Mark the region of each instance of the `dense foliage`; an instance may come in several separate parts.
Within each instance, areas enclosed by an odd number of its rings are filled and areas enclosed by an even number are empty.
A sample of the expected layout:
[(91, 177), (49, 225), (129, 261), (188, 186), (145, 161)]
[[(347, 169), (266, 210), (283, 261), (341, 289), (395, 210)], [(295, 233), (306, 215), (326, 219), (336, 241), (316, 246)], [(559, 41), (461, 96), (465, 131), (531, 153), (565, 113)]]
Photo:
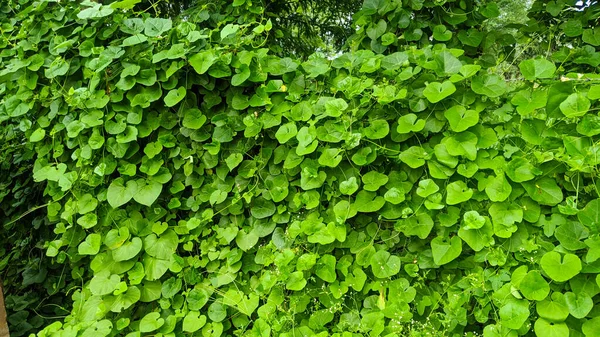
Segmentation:
[[(375, 336), (596, 337), (600, 329), (600, 196), (597, 178), (600, 159), (600, 76), (596, 74), (600, 61), (600, 6), (595, 2), (535, 1), (527, 12), (529, 18), (495, 30), (501, 12), (495, 1), (397, 0), (366, 0), (352, 18), (354, 32), (346, 41), (349, 51), (336, 57), (280, 55), (286, 49), (269, 42), (281, 22), (268, 11), (269, 1), (216, 1), (181, 9), (166, 2), (125, 1), (7, 0), (0, 7), (0, 216), (1, 224), (0, 274), (6, 286), (10, 326), (14, 335), (61, 336)], [(158, 5), (163, 5), (181, 15), (161, 12)]]

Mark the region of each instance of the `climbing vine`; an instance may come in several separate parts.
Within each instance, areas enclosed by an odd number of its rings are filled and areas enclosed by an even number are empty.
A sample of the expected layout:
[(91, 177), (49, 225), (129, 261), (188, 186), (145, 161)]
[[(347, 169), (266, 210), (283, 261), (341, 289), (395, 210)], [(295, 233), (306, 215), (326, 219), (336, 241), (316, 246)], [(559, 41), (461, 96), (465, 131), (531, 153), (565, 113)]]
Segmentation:
[(62, 336), (414, 336), (587, 336), (600, 336), (600, 312), (595, 305), (600, 291), (600, 198), (597, 179), (600, 160), (600, 76), (596, 74), (600, 61), (599, 5), (565, 0), (534, 2), (524, 23), (513, 23), (509, 30), (486, 29), (488, 21), (502, 15), (494, 1), (367, 0), (352, 18), (356, 33), (347, 39), (347, 52), (333, 56), (316, 53), (303, 59), (278, 56), (282, 48), (266, 42), (281, 29), (261, 1), (240, 0), (199, 3), (193, 16), (163, 16), (154, 4), (139, 10), (140, 0), (105, 2), (11, 0), (0, 6), (0, 216), (3, 226), (0, 273), (8, 290), (7, 305), (13, 335)]

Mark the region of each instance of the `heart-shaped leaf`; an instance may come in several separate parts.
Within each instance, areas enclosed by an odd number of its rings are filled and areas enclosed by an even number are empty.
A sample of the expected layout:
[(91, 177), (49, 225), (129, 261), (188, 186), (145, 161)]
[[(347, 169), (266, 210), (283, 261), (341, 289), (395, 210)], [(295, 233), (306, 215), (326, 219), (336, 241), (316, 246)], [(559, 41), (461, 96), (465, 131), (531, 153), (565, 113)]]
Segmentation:
[(459, 236), (454, 236), (449, 240), (445, 240), (441, 237), (434, 238), (431, 242), (432, 254), (434, 261), (437, 265), (443, 265), (448, 263), (452, 261), (457, 258), (461, 254), (462, 250), (462, 242)]
[(444, 115), (448, 121), (452, 130), (456, 132), (460, 132), (464, 131), (473, 126), (477, 124), (479, 120), (479, 113), (474, 110), (468, 110), (463, 106), (459, 105), (455, 105), (449, 109), (444, 112)]
[(474, 92), (480, 95), (484, 95), (490, 97), (498, 97), (504, 94), (507, 90), (507, 86), (506, 82), (503, 78), (498, 75), (494, 74), (486, 74), (474, 77), (471, 83), (471, 87)]
[(594, 303), (591, 297), (585, 292), (576, 294), (572, 292), (566, 292), (565, 297), (566, 303), (569, 309), (570, 314), (574, 317), (580, 319), (586, 317), (588, 314), (594, 307)]
[(172, 107), (176, 105), (178, 103), (185, 98), (186, 94), (187, 91), (185, 87), (182, 86), (176, 89), (170, 90), (164, 98), (165, 105), (168, 107)]
[(81, 243), (78, 247), (78, 253), (82, 255), (95, 255), (99, 252), (101, 244), (102, 239), (101, 235), (96, 233), (92, 233), (87, 236), (84, 242)]
[(397, 274), (400, 270), (401, 265), (401, 261), (399, 257), (392, 255), (388, 252), (384, 250), (380, 250), (371, 257), (370, 262), (372, 271), (374, 276), (380, 278), (388, 278), (392, 276)]
[(545, 59), (532, 59), (523, 61), (518, 65), (524, 78), (530, 81), (540, 78), (549, 78), (553, 77), (556, 70), (556, 66), (552, 62)]
[(591, 102), (589, 100), (584, 94), (580, 93), (573, 93), (566, 98), (559, 106), (561, 111), (565, 116), (569, 118), (580, 117), (586, 114), (589, 110), (591, 106)]
[(565, 254), (564, 257), (559, 253), (555, 251), (550, 251), (543, 255), (540, 261), (542, 268), (547, 275), (555, 281), (560, 282), (565, 282), (577, 275), (581, 271), (582, 267), (579, 257), (573, 254)]
[(162, 184), (157, 182), (143, 179), (138, 179), (136, 182), (138, 187), (137, 190), (133, 196), (134, 200), (139, 203), (146, 206), (151, 206), (157, 199), (162, 191)]
[(113, 208), (117, 208), (125, 204), (131, 200), (138, 191), (138, 184), (134, 181), (129, 181), (125, 184), (123, 178), (117, 178), (109, 185), (107, 193), (107, 200)]
[(541, 275), (539, 271), (534, 270), (529, 272), (528, 272), (526, 276), (522, 279), (519, 285), (519, 288), (525, 297), (530, 300), (541, 301), (545, 299), (548, 295), (550, 291), (550, 286)]
[(423, 95), (432, 103), (436, 103), (449, 96), (455, 92), (456, 88), (452, 82), (448, 81), (441, 82), (443, 83), (435, 82), (429, 83), (423, 91)]

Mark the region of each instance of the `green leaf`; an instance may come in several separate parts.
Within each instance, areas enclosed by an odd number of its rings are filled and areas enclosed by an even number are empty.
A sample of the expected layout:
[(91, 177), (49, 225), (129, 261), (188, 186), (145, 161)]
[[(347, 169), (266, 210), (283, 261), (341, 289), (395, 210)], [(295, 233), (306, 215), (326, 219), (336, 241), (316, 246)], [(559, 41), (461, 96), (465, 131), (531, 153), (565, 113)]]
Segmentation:
[(382, 68), (390, 70), (396, 69), (401, 67), (404, 63), (408, 61), (408, 54), (404, 52), (397, 52), (387, 55), (382, 59), (381, 64)]
[(424, 179), (420, 181), (419, 182), (418, 187), (416, 191), (417, 195), (421, 196), (421, 197), (425, 198), (439, 191), (439, 187), (435, 182), (434, 180), (430, 179)]
[(280, 126), (278, 130), (275, 135), (280, 144), (284, 144), (288, 141), (296, 136), (298, 132), (296, 125), (294, 122), (290, 122)]
[(125, 204), (131, 200), (138, 191), (138, 184), (134, 181), (128, 181), (125, 186), (123, 178), (116, 178), (109, 186), (107, 192), (107, 201), (113, 208), (117, 208)]
[(219, 204), (226, 200), (228, 193), (224, 191), (216, 190), (212, 192), (209, 198), (209, 203), (210, 201), (211, 206), (214, 205)]
[(95, 210), (98, 204), (98, 200), (94, 198), (90, 193), (82, 195), (77, 202), (77, 210), (79, 214), (84, 214), (89, 213)]
[(464, 213), (463, 217), (462, 228), (469, 229), (478, 229), (483, 227), (487, 219), (480, 215), (477, 211), (473, 210), (474, 211), (468, 211)]
[(136, 34), (134, 35), (124, 39), (121, 45), (125, 47), (129, 46), (133, 46), (142, 43), (146, 42), (149, 38), (143, 34)]
[(504, 176), (504, 174), (500, 174), (495, 177), (489, 179), (485, 191), (491, 201), (496, 202), (501, 202), (507, 199), (510, 195), (512, 191), (512, 188), (510, 184)]
[(553, 215), (554, 218), (551, 218), (555, 225), (559, 224), (561, 225), (555, 231), (554, 234), (555, 236), (563, 247), (570, 250), (577, 250), (586, 248), (586, 244), (585, 244), (580, 240), (586, 239), (589, 235), (589, 231), (582, 225), (576, 222), (571, 222), (571, 221), (561, 224), (558, 219), (565, 221), (558, 215)]
[(475, 160), (477, 157), (477, 146), (478, 140), (476, 135), (470, 132), (467, 131), (445, 138), (442, 142), (445, 146), (449, 154), (453, 156), (463, 156), (470, 160)]
[(545, 299), (549, 295), (550, 289), (549, 285), (541, 275), (539, 271), (533, 270), (528, 272), (526, 276), (523, 278), (519, 284), (519, 289), (525, 297), (530, 300), (541, 301)]
[(170, 259), (177, 249), (179, 243), (179, 239), (176, 233), (172, 230), (168, 229), (159, 236), (152, 234), (144, 237), (144, 249), (147, 254), (153, 257), (160, 259), (166, 260)]
[(325, 107), (326, 113), (328, 116), (335, 117), (340, 117), (344, 111), (348, 108), (348, 105), (345, 100), (339, 98), (335, 98), (337, 99), (330, 100), (325, 103)]
[(405, 199), (405, 192), (403, 188), (391, 187), (384, 195), (384, 200), (388, 202), (395, 205), (402, 203)]
[(397, 256), (392, 255), (388, 252), (384, 250), (380, 250), (371, 256), (370, 263), (372, 271), (374, 276), (378, 278), (389, 278), (399, 273), (401, 265), (401, 259)]
[(336, 262), (336, 258), (333, 256), (328, 254), (324, 254), (318, 261), (315, 267), (315, 273), (318, 277), (327, 282), (332, 283), (336, 280), (337, 276), (336, 275), (336, 268), (335, 270)]
[(271, 216), (276, 212), (276, 207), (274, 203), (261, 197), (254, 200), (252, 204), (251, 213), (253, 217), (259, 219), (263, 219)]
[(433, 37), (438, 41), (447, 41), (451, 39), (452, 37), (452, 32), (449, 30), (443, 25), (436, 25), (433, 29)]
[(399, 155), (399, 159), (410, 167), (414, 169), (423, 166), (425, 163), (425, 159), (429, 158), (430, 156), (422, 147), (418, 146), (413, 146), (408, 149), (404, 151)]
[(600, 46), (600, 28), (596, 27), (597, 28), (589, 29), (585, 29), (583, 32), (582, 40), (586, 43), (587, 43), (594, 46)]
[(464, 107), (460, 105), (455, 105), (449, 109), (444, 112), (444, 115), (448, 121), (452, 130), (456, 132), (460, 132), (464, 131), (473, 126), (477, 124), (479, 120), (479, 112), (472, 110), (468, 110)]
[(552, 78), (556, 70), (556, 66), (552, 62), (545, 59), (530, 59), (528, 60), (522, 61), (519, 65), (520, 70), (524, 78), (530, 81), (534, 81), (536, 79)]
[(32, 132), (32, 133), (29, 138), (29, 141), (33, 143), (38, 142), (44, 139), (46, 132), (44, 129), (40, 128), (39, 128)]
[[(46, 78), (51, 79), (56, 77), (65, 75), (69, 69), (69, 63), (61, 57), (57, 57), (50, 65), (48, 69), (45, 70), (44, 74)], [(14, 112), (13, 115), (15, 115)]]
[(244, 251), (248, 251), (249, 250), (256, 245), (259, 239), (259, 238), (254, 232), (246, 233), (245, 231), (241, 230), (237, 233), (236, 239), (236, 243), (238, 247)]
[(568, 292), (564, 294), (566, 303), (569, 309), (570, 314), (577, 319), (581, 319), (587, 316), (594, 307), (594, 303), (591, 297), (586, 293), (578, 293)]
[(292, 273), (291, 273), (286, 283), (286, 289), (295, 291), (299, 291), (303, 289), (306, 286), (307, 282), (305, 278), (304, 280), (303, 272), (301, 271), (297, 271)]
[(228, 24), (221, 30), (220, 35), (221, 39), (224, 39), (238, 32), (239, 30), (239, 25), (233, 24)]
[(207, 50), (198, 53), (190, 57), (188, 60), (190, 64), (198, 74), (203, 74), (214, 64), (217, 59), (213, 50)]
[(385, 203), (385, 199), (382, 197), (377, 195), (376, 193), (363, 190), (361, 190), (357, 195), (353, 205), (358, 212), (368, 213), (372, 212), (376, 212), (382, 208)]
[(209, 306), (208, 311), (208, 316), (211, 320), (213, 322), (220, 322), (224, 320), (227, 316), (227, 310), (226, 306), (221, 303), (217, 301), (215, 301)]
[(233, 171), (243, 160), (243, 155), (240, 153), (231, 153), (225, 160), (226, 164), (230, 171)]
[(94, 275), (89, 284), (89, 288), (91, 293), (98, 296), (106, 295), (112, 293), (120, 282), (120, 277), (117, 275), (112, 274), (112, 276), (109, 271), (104, 271), (104, 272)]
[(89, 213), (77, 219), (77, 223), (85, 229), (88, 229), (94, 227), (98, 222), (97, 215), (93, 213)]
[(192, 333), (197, 331), (201, 329), (206, 323), (207, 319), (205, 315), (200, 315), (199, 311), (189, 311), (183, 320), (182, 330), (185, 332)]
[(425, 127), (426, 121), (418, 118), (415, 114), (410, 113), (399, 118), (398, 122), (397, 131), (400, 134), (406, 134), (412, 132), (417, 132), (421, 131)]
[(590, 87), (588, 92), (587, 94), (587, 98), (591, 100), (596, 100), (600, 99), (600, 85), (594, 85)]
[(400, 231), (402, 231), (405, 235), (410, 236), (416, 236), (421, 239), (425, 239), (430, 233), (434, 225), (433, 219), (427, 213), (423, 213), (418, 215), (409, 217), (405, 220), (400, 220), (395, 227)]
[(108, 6), (104, 6), (100, 4), (94, 4), (94, 6), (85, 9), (80, 11), (76, 16), (80, 19), (96, 19), (108, 16), (114, 12), (113, 8)]
[(196, 287), (191, 290), (188, 294), (186, 299), (188, 304), (189, 309), (192, 310), (197, 311), (203, 308), (209, 300), (209, 295), (206, 290), (202, 288)]
[(98, 254), (101, 244), (102, 238), (101, 234), (93, 233), (88, 235), (84, 241), (78, 246), (78, 253), (81, 255), (94, 255)]
[(536, 319), (534, 326), (534, 330), (537, 336), (552, 337), (569, 337), (570, 333), (568, 326), (564, 323), (558, 323), (549, 321), (543, 318)]
[(589, 114), (585, 114), (578, 124), (576, 128), (577, 132), (585, 136), (591, 137), (600, 134), (600, 116), (593, 115)]
[(565, 254), (564, 257), (559, 253), (555, 251), (550, 251), (543, 255), (540, 261), (540, 264), (545, 273), (553, 280), (559, 282), (564, 282), (576, 276), (581, 271), (582, 267), (580, 259), (575, 254)]
[(457, 235), (448, 240), (441, 237), (437, 237), (432, 240), (431, 243), (432, 254), (435, 264), (439, 265), (443, 265), (449, 263), (459, 257), (462, 251), (462, 241)]
[(143, 244), (141, 239), (137, 237), (133, 237), (130, 242), (125, 243), (119, 247), (112, 251), (112, 257), (114, 261), (118, 262), (122, 261), (126, 261), (134, 258), (142, 249)]
[(537, 175), (542, 173), (541, 171), (533, 166), (530, 161), (525, 158), (521, 157), (515, 157), (507, 164), (506, 173), (511, 180), (515, 182), (522, 182), (534, 179)]
[(446, 203), (449, 205), (455, 205), (467, 201), (471, 198), (473, 194), (473, 190), (466, 185), (463, 181), (456, 181), (447, 185), (446, 190), (447, 193), (446, 198)]
[(582, 326), (582, 331), (586, 337), (591, 337), (598, 336), (600, 333), (600, 317), (595, 317), (593, 318), (585, 321)]
[(244, 315), (249, 316), (255, 311), (259, 304), (259, 297), (255, 294), (252, 293), (246, 297), (243, 292), (231, 289), (224, 294), (224, 304), (235, 307), (237, 309)]
[(561, 25), (561, 28), (567, 37), (575, 37), (583, 34), (583, 27), (581, 21), (580, 21), (576, 19), (572, 19), (565, 22)]
[(481, 43), (483, 39), (484, 35), (485, 34), (473, 28), (472, 28), (468, 30), (462, 30), (458, 33), (458, 37), (460, 41), (464, 44), (468, 46), (474, 47), (478, 47)]
[(502, 325), (512, 329), (518, 329), (526, 322), (529, 317), (530, 311), (529, 313), (528, 302), (525, 300), (510, 299), (499, 309), (500, 321)]
[(522, 183), (529, 196), (535, 201), (543, 205), (555, 206), (556, 205), (563, 201), (563, 196), (562, 189), (559, 187), (554, 179), (548, 177), (544, 177), (539, 179), (535, 181), (530, 181)]
[(172, 107), (176, 105), (178, 103), (185, 98), (187, 90), (182, 86), (180, 86), (180, 87), (176, 89), (170, 90), (164, 98), (165, 105), (168, 107)]
[(355, 193), (358, 189), (358, 185), (357, 180), (355, 177), (351, 177), (346, 180), (340, 182), (339, 189), (341, 193), (347, 195), (351, 195)]
[(326, 148), (322, 153), (318, 160), (318, 163), (323, 166), (333, 167), (337, 167), (339, 164), (343, 159), (342, 153), (343, 153), (341, 149), (335, 148)]
[(522, 221), (523, 217), (523, 209), (517, 205), (513, 203), (505, 202), (500, 203), (493, 203), (489, 208), (489, 214), (491, 215), (494, 225), (501, 225), (507, 227), (513, 226), (514, 224)]
[(132, 9), (135, 5), (142, 1), (143, 0), (123, 0), (121, 1), (117, 1), (110, 4), (110, 7), (114, 9), (119, 9), (128, 10)]
[(381, 139), (388, 135), (390, 129), (387, 121), (383, 120), (375, 120), (370, 122), (369, 126), (362, 129), (363, 135), (368, 138), (374, 140)]
[(156, 312), (152, 312), (147, 314), (141, 319), (139, 326), (140, 331), (145, 333), (154, 331), (158, 329), (162, 326), (163, 326), (165, 322), (163, 318), (160, 317), (160, 313)]
[(600, 229), (600, 199), (594, 199), (587, 203), (585, 207), (577, 213), (577, 218), (585, 227), (597, 230)]
[[(474, 219), (470, 219), (474, 216), (472, 215), (467, 216), (467, 213), (476, 211), (470, 211), (465, 214), (465, 218), (458, 232), (458, 236), (472, 249), (477, 252), (482, 250), (484, 248), (493, 245), (495, 242), (493, 238), (494, 233), (492, 225), (489, 219), (479, 216)], [(482, 219), (483, 223), (480, 223)]]
[(195, 130), (201, 128), (207, 120), (207, 118), (199, 109), (191, 108), (184, 110), (184, 115), (182, 125), (187, 128)]
[(447, 76), (459, 73), (462, 67), (462, 63), (451, 53), (447, 51), (443, 51), (437, 55), (434, 59), (437, 64), (437, 72)]
[(490, 97), (498, 97), (504, 94), (507, 90), (507, 86), (506, 82), (503, 78), (498, 75), (492, 74), (485, 74), (473, 78), (471, 83), (471, 87), (474, 92), (480, 95), (484, 95)]
[(143, 179), (139, 179), (136, 181), (137, 185), (137, 190), (133, 195), (133, 199), (137, 202), (141, 204), (146, 206), (150, 206), (157, 200), (159, 196), (162, 191), (162, 184), (154, 181)]
[(436, 82), (428, 83), (422, 94), (432, 103), (436, 103), (449, 96), (453, 94), (456, 90), (456, 88), (452, 82), (448, 81), (441, 82), (443, 83)]
[(170, 19), (156, 18), (147, 18), (144, 22), (144, 32), (146, 36), (153, 37), (157, 37), (164, 33), (172, 28), (172, 22)]
[(536, 309), (539, 316), (547, 320), (554, 322), (561, 322), (565, 320), (569, 314), (569, 310), (565, 298), (563, 294), (558, 292), (554, 292), (551, 297), (544, 300), (536, 303)]
[(380, 173), (376, 171), (371, 171), (362, 176), (363, 187), (365, 191), (377, 191), (381, 186), (385, 185), (388, 181), (388, 177), (384, 174)]
[(515, 94), (511, 100), (512, 104), (517, 106), (517, 112), (523, 116), (528, 116), (532, 114), (535, 110), (540, 109), (546, 106), (548, 99), (548, 92), (545, 90), (536, 90), (532, 91), (528, 90), (521, 90)]
[(566, 117), (571, 118), (584, 116), (589, 110), (591, 106), (591, 102), (584, 94), (580, 93), (573, 93), (568, 96), (559, 106), (561, 111)]

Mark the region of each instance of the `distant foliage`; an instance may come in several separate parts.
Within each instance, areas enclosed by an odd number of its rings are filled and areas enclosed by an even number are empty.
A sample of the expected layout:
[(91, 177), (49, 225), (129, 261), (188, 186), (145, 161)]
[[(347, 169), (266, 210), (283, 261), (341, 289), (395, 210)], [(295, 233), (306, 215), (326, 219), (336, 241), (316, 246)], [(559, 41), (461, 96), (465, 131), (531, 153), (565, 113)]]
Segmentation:
[[(600, 162), (599, 5), (562, 0), (533, 2), (526, 20), (514, 24), (515, 31), (487, 29), (502, 12), (495, 1), (395, 0), (366, 0), (349, 21), (352, 32), (343, 43), (349, 50), (334, 58), (318, 52), (304, 58), (302, 43), (281, 45), (303, 34), (302, 27), (283, 23), (300, 12), (321, 21), (326, 2), (293, 2), (279, 10), (259, 1), (239, 0), (174, 7), (174, 2), (118, 1), (114, 2), (10, 0), (0, 6), (0, 218), (4, 228), (0, 240), (0, 276), (6, 284), (10, 327), (15, 336), (63, 337), (144, 336), (296, 336), (343, 337), (376, 336), (595, 337), (600, 335), (600, 209), (598, 166)], [(321, 34), (329, 28), (310, 27)], [(337, 43), (323, 39), (315, 45)]]

